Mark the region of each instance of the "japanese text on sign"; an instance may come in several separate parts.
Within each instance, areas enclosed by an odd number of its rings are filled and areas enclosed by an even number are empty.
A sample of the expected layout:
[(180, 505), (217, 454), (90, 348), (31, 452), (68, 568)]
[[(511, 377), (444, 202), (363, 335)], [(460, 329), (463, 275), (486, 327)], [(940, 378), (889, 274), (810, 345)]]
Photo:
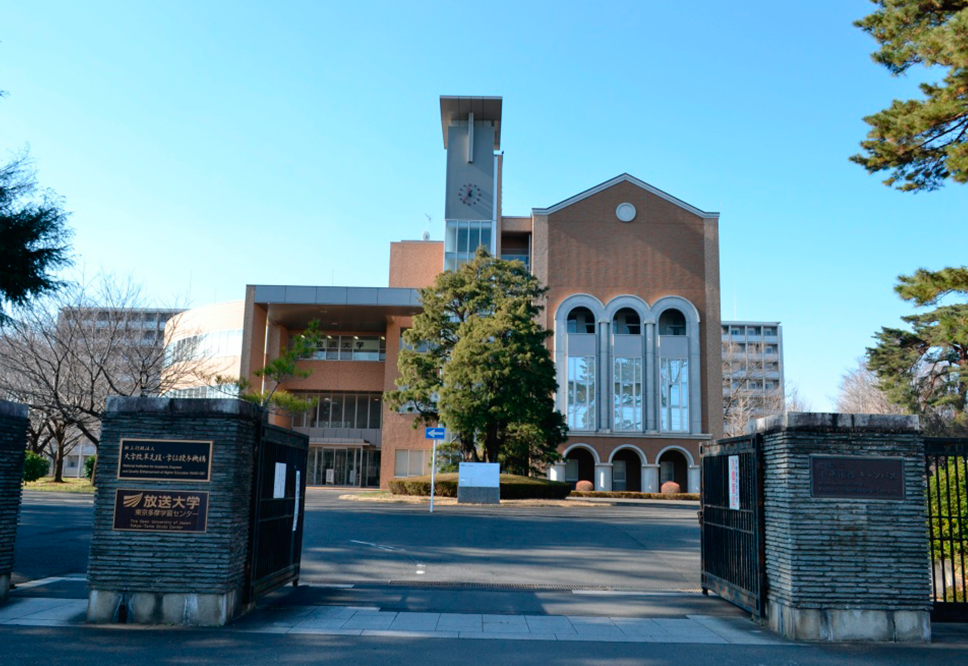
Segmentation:
[(167, 490), (117, 489), (114, 512), (113, 530), (125, 531), (176, 532), (205, 532), (207, 528), (207, 513), (209, 492), (199, 492)]
[(210, 482), (212, 445), (211, 441), (165, 440), (152, 440), (122, 439), (119, 453), (118, 472), (118, 479), (147, 480), (170, 480), (204, 482)]
[(728, 461), (729, 508), (732, 510), (740, 510), (740, 483), (739, 456), (735, 455), (730, 455)]

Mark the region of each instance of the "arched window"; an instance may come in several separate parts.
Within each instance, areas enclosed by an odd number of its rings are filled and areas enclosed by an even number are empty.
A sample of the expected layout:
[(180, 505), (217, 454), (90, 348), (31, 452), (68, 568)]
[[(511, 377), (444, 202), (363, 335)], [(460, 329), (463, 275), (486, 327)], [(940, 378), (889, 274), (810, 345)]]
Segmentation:
[(639, 314), (631, 308), (620, 308), (613, 318), (614, 337), (613, 344), (614, 355), (612, 363), (612, 415), (613, 429), (617, 431), (643, 431), (643, 367), (641, 335), (642, 326)]
[(595, 319), (593, 314), (588, 308), (582, 307), (578, 307), (570, 310), (567, 320), (567, 333), (591, 334), (595, 334)]
[[(689, 410), (690, 400), (690, 382), (689, 353), (687, 345), (677, 343), (665, 345), (660, 340), (660, 427), (663, 432), (688, 432), (690, 428)], [(687, 336), (688, 331), (685, 317), (680, 310), (672, 308), (663, 311), (659, 318), (659, 336)]]
[(678, 309), (668, 309), (662, 313), (659, 319), (659, 335), (665, 335), (682, 336), (687, 335), (686, 318)]
[(622, 308), (616, 313), (613, 321), (614, 325), (614, 333), (621, 335), (641, 335), (641, 320), (637, 312), (629, 308)]

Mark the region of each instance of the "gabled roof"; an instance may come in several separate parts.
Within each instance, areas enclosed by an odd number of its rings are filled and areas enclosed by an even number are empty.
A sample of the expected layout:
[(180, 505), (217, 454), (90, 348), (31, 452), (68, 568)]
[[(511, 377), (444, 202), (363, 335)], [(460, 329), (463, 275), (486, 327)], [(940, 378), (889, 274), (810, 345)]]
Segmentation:
[(718, 219), (719, 212), (705, 212), (627, 173), (624, 173), (547, 208), (533, 208), (533, 214), (542, 215), (548, 215), (556, 212), (605, 190), (621, 182), (629, 182), (665, 200), (678, 206), (699, 217), (709, 219)]

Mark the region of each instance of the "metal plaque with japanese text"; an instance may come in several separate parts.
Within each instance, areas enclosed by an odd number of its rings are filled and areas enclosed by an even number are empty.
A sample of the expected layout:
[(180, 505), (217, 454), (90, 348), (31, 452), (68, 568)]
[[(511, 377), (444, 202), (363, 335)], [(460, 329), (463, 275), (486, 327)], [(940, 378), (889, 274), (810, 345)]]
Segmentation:
[(858, 499), (877, 499), (900, 500), (905, 498), (903, 460), (899, 458), (873, 457), (853, 457), (811, 456), (811, 496), (817, 498)]
[(202, 533), (207, 531), (207, 514), (209, 493), (171, 490), (117, 489), (114, 510), (113, 529), (121, 531), (170, 532)]
[(210, 482), (211, 467), (212, 441), (171, 440), (121, 439), (118, 472), (118, 479), (142, 480)]

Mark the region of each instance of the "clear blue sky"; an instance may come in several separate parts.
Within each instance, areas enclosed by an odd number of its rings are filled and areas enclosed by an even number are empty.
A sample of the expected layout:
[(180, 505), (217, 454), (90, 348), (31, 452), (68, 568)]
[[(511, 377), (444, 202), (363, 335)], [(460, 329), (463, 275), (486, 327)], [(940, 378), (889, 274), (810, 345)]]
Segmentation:
[(723, 318), (781, 320), (785, 334), (787, 374), (815, 409), (828, 409), (842, 373), (862, 355), (874, 332), (911, 310), (891, 292), (897, 274), (964, 263), (968, 187), (950, 185), (940, 192), (916, 195), (894, 192), (847, 159), (866, 132), (862, 117), (916, 91), (914, 78), (895, 79), (868, 58), (875, 44), (851, 24), (875, 7), (865, 0), (824, 0), (816, 2), (489, 2), (485, 3), (315, 2), (33, 2), (0, 5), (0, 88), (10, 93), (0, 104), (0, 151), (15, 151), (29, 142), (41, 182), (66, 197), (78, 266), (135, 274), (160, 301), (190, 298), (191, 306), (243, 297), (245, 283), (385, 285), (390, 241), (419, 238), (432, 215), (431, 237), (441, 239), (445, 165), (437, 106), (440, 93), (504, 96), (505, 213), (519, 215), (556, 202), (626, 171), (704, 210), (720, 211)]

